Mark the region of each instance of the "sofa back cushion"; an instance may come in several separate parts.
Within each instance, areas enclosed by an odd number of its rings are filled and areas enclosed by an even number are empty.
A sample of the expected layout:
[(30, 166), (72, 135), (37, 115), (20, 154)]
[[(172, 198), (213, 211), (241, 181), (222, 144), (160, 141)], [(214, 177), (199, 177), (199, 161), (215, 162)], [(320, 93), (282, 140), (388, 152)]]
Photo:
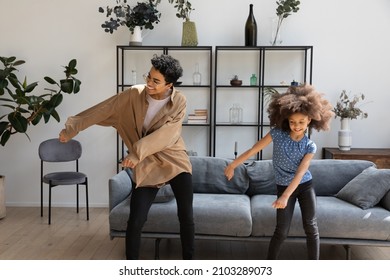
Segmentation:
[(193, 188), (195, 193), (203, 193), (226, 194), (241, 194), (246, 192), (249, 186), (249, 180), (246, 171), (245, 166), (241, 165), (236, 168), (234, 177), (229, 182), (224, 175), (224, 170), (231, 160), (214, 157), (200, 156), (190, 156), (190, 160), (192, 165), (192, 174)]
[(369, 161), (359, 160), (345, 160), (325, 159), (320, 160), (312, 160), (309, 170), (311, 171), (313, 178), (313, 185), (315, 189), (317, 195), (324, 196), (332, 196), (336, 194), (349, 182), (367, 168), (371, 166), (375, 166), (375, 164)]
[(261, 160), (259, 161), (254, 161), (246, 165), (247, 172), (249, 179), (249, 187), (247, 193), (250, 197), (256, 194), (276, 194), (276, 186), (273, 165), (271, 160)]

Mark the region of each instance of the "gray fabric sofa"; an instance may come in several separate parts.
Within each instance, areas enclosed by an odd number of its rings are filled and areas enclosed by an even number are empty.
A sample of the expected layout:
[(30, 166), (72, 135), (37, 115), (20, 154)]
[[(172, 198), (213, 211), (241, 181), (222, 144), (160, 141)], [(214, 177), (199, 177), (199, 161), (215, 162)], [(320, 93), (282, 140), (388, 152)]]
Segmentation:
[[(194, 212), (196, 239), (240, 240), (253, 241), (269, 241), (275, 228), (276, 210), (271, 207), (271, 203), (276, 199), (276, 190), (271, 160), (254, 161), (246, 165), (239, 166), (235, 171), (235, 175), (231, 181), (227, 181), (224, 175), (224, 169), (230, 161), (225, 159), (210, 157), (195, 157), (190, 157), (193, 169), (194, 203)], [(320, 236), (322, 244), (336, 244), (343, 245), (347, 250), (346, 258), (350, 258), (350, 245), (361, 245), (390, 246), (390, 192), (387, 188), (376, 191), (377, 180), (373, 179), (358, 181), (363, 190), (360, 199), (364, 201), (368, 196), (372, 201), (373, 206), (363, 207), (339, 198), (340, 190), (356, 181), (366, 169), (375, 169), (373, 162), (358, 160), (318, 160), (312, 160), (310, 168), (313, 176), (313, 182), (317, 196), (317, 214)], [(166, 238), (179, 238), (179, 225), (177, 216), (175, 200), (168, 185), (161, 189), (149, 212), (148, 220), (144, 227), (143, 238), (155, 238), (155, 257), (158, 258), (160, 240)], [(124, 237), (128, 220), (131, 189), (131, 180), (127, 170), (122, 170), (109, 180), (109, 217), (110, 237)], [(305, 237), (300, 216), (300, 209), (297, 202), (289, 235), (287, 242), (305, 242)], [(383, 180), (377, 184), (390, 184), (390, 180)], [(352, 199), (356, 199), (356, 189), (352, 189)]]

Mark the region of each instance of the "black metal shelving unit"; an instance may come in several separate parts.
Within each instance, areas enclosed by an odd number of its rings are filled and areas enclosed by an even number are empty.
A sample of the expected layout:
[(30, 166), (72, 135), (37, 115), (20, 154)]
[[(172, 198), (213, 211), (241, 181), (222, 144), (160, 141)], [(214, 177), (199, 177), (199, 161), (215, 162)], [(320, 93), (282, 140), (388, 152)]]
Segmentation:
[[(116, 85), (118, 93), (123, 91), (132, 86), (133, 84), (128, 81), (130, 73), (127, 64), (132, 63), (136, 64), (136, 61), (128, 61), (127, 54), (129, 53), (139, 53), (139, 63), (142, 63), (150, 69), (150, 64), (148, 60), (142, 59), (142, 55), (148, 54), (148, 59), (151, 59), (153, 54), (172, 54), (170, 55), (186, 53), (191, 56), (197, 55), (204, 55), (208, 56), (207, 60), (208, 66), (208, 73), (203, 73), (202, 76), (207, 80), (200, 85), (194, 85), (187, 82), (175, 87), (182, 89), (186, 96), (191, 94), (191, 90), (198, 90), (198, 89), (207, 91), (208, 115), (208, 119), (207, 123), (190, 123), (183, 123), (183, 127), (189, 128), (194, 127), (206, 127), (208, 131), (208, 139), (204, 139), (207, 141), (207, 150), (206, 155), (211, 156), (212, 152), (212, 91), (213, 87), (212, 78), (212, 72), (213, 54), (211, 46), (196, 46), (192, 47), (188, 46), (140, 46), (120, 45), (116, 47), (117, 70)], [(123, 142), (117, 134), (117, 171), (120, 171), (120, 164), (126, 153), (126, 149)], [(193, 69), (186, 69), (182, 64), (184, 73), (193, 73)], [(137, 75), (142, 74), (137, 71)]]
[[(217, 145), (218, 135), (218, 129), (224, 127), (228, 127), (232, 128), (229, 134), (239, 133), (243, 133), (244, 128), (252, 128), (256, 130), (256, 141), (262, 138), (265, 134), (267, 127), (269, 130), (269, 123), (267, 123), (264, 116), (265, 104), (265, 89), (268, 87), (284, 89), (290, 85), (284, 85), (268, 82), (267, 64), (268, 60), (268, 55), (272, 53), (278, 52), (278, 54), (287, 53), (301, 53), (301, 62), (302, 66), (299, 73), (302, 78), (299, 82), (312, 84), (313, 52), (313, 46), (258, 46), (254, 47), (236, 46), (216, 46), (215, 51), (214, 85), (213, 104), (213, 122), (212, 126), (213, 130), (213, 156), (218, 156), (218, 151), (219, 145)], [(217, 116), (219, 107), (219, 96), (222, 91), (229, 91), (234, 90), (245, 93), (251, 91), (256, 91), (257, 99), (255, 103), (257, 114), (256, 121), (237, 123), (233, 123), (219, 121)], [(220, 59), (230, 60), (234, 55), (238, 55), (242, 56), (248, 52), (252, 55), (257, 65), (256, 69), (258, 82), (256, 85), (248, 85), (244, 83), (240, 86), (232, 87), (226, 78), (220, 83), (219, 68)], [(244, 61), (232, 66), (237, 69), (243, 69), (247, 66)], [(263, 159), (261, 151), (256, 157), (256, 159)], [(226, 57), (222, 58), (224, 52)], [(225, 54), (230, 53), (230, 55)]]

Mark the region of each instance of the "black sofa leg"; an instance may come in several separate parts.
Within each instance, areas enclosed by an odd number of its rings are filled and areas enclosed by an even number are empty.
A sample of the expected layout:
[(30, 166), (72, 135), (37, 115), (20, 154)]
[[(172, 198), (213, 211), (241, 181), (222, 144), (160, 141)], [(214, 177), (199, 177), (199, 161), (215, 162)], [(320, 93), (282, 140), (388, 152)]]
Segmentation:
[(162, 238), (156, 238), (155, 243), (155, 260), (158, 260), (159, 258), (159, 247), (161, 239)]
[(351, 260), (351, 247), (348, 245), (344, 245), (344, 247), (346, 251), (346, 260)]

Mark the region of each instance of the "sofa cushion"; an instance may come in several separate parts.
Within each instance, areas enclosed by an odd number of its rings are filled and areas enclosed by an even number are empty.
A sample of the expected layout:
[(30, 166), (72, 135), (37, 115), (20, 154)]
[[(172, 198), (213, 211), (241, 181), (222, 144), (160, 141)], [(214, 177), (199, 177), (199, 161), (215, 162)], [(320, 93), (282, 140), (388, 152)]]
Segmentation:
[[(319, 230), (320, 238), (336, 238), (376, 240), (390, 241), (390, 220), (389, 211), (381, 207), (374, 207), (365, 211), (354, 205), (332, 196), (317, 197), (317, 206), (316, 213)], [(252, 236), (267, 237), (272, 236), (276, 225), (276, 210), (271, 207), (272, 202), (277, 198), (273, 195), (254, 195), (251, 200), (253, 227)], [(297, 201), (295, 208), (289, 233), (289, 237), (305, 237), (299, 204)]]
[(261, 161), (254, 161), (246, 165), (247, 172), (249, 179), (249, 187), (247, 193), (250, 196), (257, 194), (276, 194), (276, 186), (273, 165), (271, 160), (263, 160)]
[(245, 237), (250, 236), (252, 229), (252, 222), (250, 202), (249, 196), (237, 194), (194, 194), (194, 202), (193, 206), (194, 210), (195, 230), (195, 234), (230, 236)]
[[(249, 236), (252, 230), (252, 223), (250, 201), (248, 196), (235, 194), (194, 194), (193, 208), (194, 210), (195, 234), (230, 236), (239, 236), (244, 237)], [(165, 233), (179, 233), (179, 223), (177, 215), (177, 209), (176, 200), (174, 199), (165, 203), (155, 203), (151, 206), (148, 217), (142, 232)], [(126, 231), (128, 217), (130, 210), (130, 199), (125, 199), (110, 212), (109, 217), (110, 229), (117, 231)]]
[(322, 196), (333, 196), (339, 192), (346, 184), (368, 167), (373, 166), (375, 164), (369, 161), (359, 160), (345, 160), (323, 159), (318, 159), (316, 160), (312, 160), (309, 169), (312, 174), (313, 180), (313, 186), (315, 190), (317, 195)]
[(156, 203), (164, 203), (170, 201), (174, 199), (174, 194), (170, 185), (168, 184), (159, 189), (153, 202)]
[(386, 209), (390, 211), (390, 191), (388, 191), (386, 195), (381, 199), (380, 204), (382, 206)]
[[(174, 194), (170, 185), (168, 184), (160, 188), (159, 189), (153, 202), (156, 203), (162, 203), (167, 202), (173, 199), (174, 198)], [(131, 181), (132, 175), (133, 177), (132, 171), (130, 168), (125, 168), (124, 170), (128, 175)]]
[(111, 178), (109, 180), (109, 210), (111, 211), (113, 207), (114, 207), (120, 203), (130, 195), (132, 188), (132, 183), (130, 178), (128, 174), (129, 173), (124, 170), (123, 170), (116, 174)]
[(379, 203), (379, 202), (390, 189), (390, 169), (378, 169), (374, 167), (369, 167), (362, 172), (353, 179), (342, 188), (336, 195), (337, 198), (344, 200), (358, 206), (363, 209), (368, 209)]
[(194, 192), (197, 193), (231, 194), (242, 194), (246, 192), (249, 186), (249, 181), (244, 164), (238, 166), (235, 170), (235, 176), (229, 181), (224, 174), (225, 167), (233, 160), (203, 156), (194, 156), (190, 158), (192, 166), (192, 176)]

